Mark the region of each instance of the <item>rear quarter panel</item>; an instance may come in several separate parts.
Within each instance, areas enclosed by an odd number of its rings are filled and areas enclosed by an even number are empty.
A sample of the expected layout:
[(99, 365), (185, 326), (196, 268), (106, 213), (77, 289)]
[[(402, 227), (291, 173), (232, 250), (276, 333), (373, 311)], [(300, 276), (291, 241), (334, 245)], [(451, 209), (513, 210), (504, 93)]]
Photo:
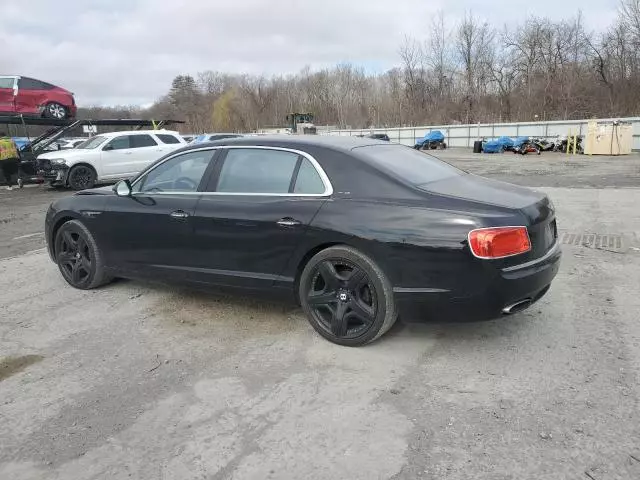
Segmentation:
[(508, 225), (522, 220), (518, 218), (520, 214), (487, 206), (459, 203), (448, 200), (448, 208), (443, 208), (441, 199), (430, 199), (435, 208), (424, 207), (430, 200), (396, 203), (389, 201), (357, 200), (345, 198), (333, 198), (324, 204), (310, 226), (299, 248), (294, 255), (289, 269), (297, 268), (307, 252), (322, 245), (341, 244), (350, 245), (368, 255), (380, 265), (394, 287), (409, 288), (432, 288), (454, 292), (458, 295), (470, 295), (483, 290), (487, 280), (499, 274), (500, 262), (489, 262), (476, 259), (469, 251), (467, 235), (470, 230), (488, 225)]

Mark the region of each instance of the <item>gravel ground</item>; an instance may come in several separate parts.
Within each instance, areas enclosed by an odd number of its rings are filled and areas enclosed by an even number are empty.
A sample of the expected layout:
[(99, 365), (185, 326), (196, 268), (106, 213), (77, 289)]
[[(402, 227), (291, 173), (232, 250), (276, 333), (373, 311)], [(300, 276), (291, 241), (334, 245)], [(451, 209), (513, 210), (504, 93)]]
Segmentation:
[(66, 285), (42, 248), (42, 218), (50, 200), (65, 193), (34, 187), (0, 194), (0, 479), (158, 479), (391, 479), (640, 479), (640, 322), (640, 212), (640, 162), (637, 156), (617, 158), (488, 156), (446, 151), (442, 157), (469, 171), (540, 188), (549, 193), (556, 204), (561, 233), (622, 234), (622, 247), (606, 250), (565, 244), (562, 267), (548, 295), (531, 309), (507, 318), (475, 324), (396, 325), (382, 340), (364, 348), (350, 349), (333, 345), (317, 337), (296, 306), (122, 281), (92, 292), (77, 291)]

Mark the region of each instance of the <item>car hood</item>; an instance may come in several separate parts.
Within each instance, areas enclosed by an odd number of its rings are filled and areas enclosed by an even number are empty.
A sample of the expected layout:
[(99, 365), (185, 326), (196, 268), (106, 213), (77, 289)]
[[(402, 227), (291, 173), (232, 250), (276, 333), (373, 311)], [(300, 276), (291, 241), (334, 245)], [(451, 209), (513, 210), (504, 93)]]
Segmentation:
[(115, 195), (115, 192), (113, 190), (113, 186), (103, 186), (105, 187), (101, 187), (85, 190), (80, 191), (75, 193), (75, 195)]
[(79, 149), (81, 150), (73, 149), (69, 149), (65, 150), (61, 150), (49, 152), (38, 155), (38, 159), (46, 159), (48, 160), (62, 158), (66, 159), (70, 159), (86, 157), (88, 154), (91, 155), (91, 152), (95, 152), (95, 150), (85, 149)]
[(417, 186), (422, 190), (432, 193), (449, 196), (501, 207), (517, 209), (523, 209), (546, 199), (546, 194), (531, 189), (470, 174), (465, 174)]

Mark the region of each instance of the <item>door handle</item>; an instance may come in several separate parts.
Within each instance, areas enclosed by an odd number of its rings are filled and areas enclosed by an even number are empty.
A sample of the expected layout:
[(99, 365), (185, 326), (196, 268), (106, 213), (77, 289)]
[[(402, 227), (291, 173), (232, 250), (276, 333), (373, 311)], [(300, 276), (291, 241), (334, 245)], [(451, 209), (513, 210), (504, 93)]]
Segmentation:
[(179, 219), (186, 219), (189, 215), (188, 213), (181, 210), (177, 210), (172, 212), (171, 211), (170, 215), (172, 218)]
[(285, 217), (276, 222), (279, 226), (290, 227), (301, 225), (301, 222), (290, 217)]
[(131, 155), (133, 153), (129, 151), (130, 152), (123, 152), (127, 155)]

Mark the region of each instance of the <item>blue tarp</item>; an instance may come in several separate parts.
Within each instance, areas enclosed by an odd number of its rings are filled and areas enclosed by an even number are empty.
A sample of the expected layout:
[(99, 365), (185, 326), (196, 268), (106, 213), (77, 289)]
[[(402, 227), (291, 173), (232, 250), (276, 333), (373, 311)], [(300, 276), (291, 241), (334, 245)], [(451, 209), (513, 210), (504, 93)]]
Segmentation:
[[(485, 153), (502, 153), (504, 150), (504, 144), (498, 139), (499, 140), (494, 140), (488, 141), (483, 144), (483, 150), (481, 150)], [(502, 137), (505, 138), (507, 137)]]
[(509, 137), (503, 136), (494, 141), (498, 142), (504, 149), (511, 147), (513, 147), (514, 143), (514, 140)]
[(445, 137), (443, 133), (439, 130), (435, 130), (427, 134), (422, 138), (417, 140), (416, 143), (417, 145), (421, 145), (425, 143), (426, 142), (433, 142), (444, 141)]
[(516, 147), (521, 147), (524, 143), (529, 141), (529, 137), (525, 136), (520, 136), (522, 137), (517, 137), (513, 142), (513, 146)]
[(24, 137), (14, 137), (12, 138), (18, 149), (20, 150), (31, 141), (28, 138)]

